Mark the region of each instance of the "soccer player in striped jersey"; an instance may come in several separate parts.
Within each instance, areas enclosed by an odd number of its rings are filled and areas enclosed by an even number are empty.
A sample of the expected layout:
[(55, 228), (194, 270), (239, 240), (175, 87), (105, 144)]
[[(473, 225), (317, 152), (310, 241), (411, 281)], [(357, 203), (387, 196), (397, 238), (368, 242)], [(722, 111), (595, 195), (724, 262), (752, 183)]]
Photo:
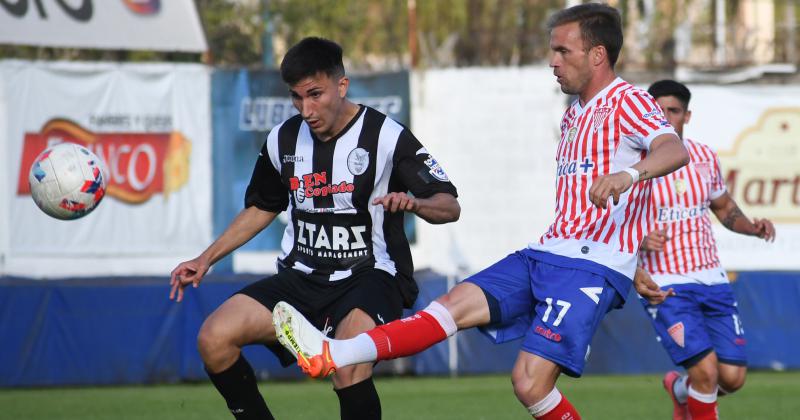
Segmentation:
[(563, 92), (578, 96), (564, 114), (556, 160), (556, 220), (540, 239), (472, 276), (416, 314), (379, 327), (349, 340), (328, 340), (288, 304), (278, 303), (273, 314), (279, 339), (284, 346), (296, 352), (301, 367), (312, 376), (326, 375), (346, 365), (406, 356), (420, 352), (463, 328), (478, 327), (497, 343), (524, 337), (512, 374), (515, 395), (535, 419), (580, 419), (578, 412), (554, 386), (560, 374), (581, 376), (592, 336), (605, 313), (623, 304), (633, 282), (640, 293), (658, 302), (667, 295), (646, 277), (637, 275), (638, 250), (648, 222), (650, 179), (672, 172), (688, 162), (688, 153), (650, 95), (615, 76), (614, 66), (622, 46), (622, 29), (618, 10), (603, 4), (582, 4), (556, 13), (549, 22), (551, 55), (550, 64)]
[(673, 289), (677, 294), (658, 307), (642, 301), (662, 344), (675, 364), (684, 367), (689, 374), (680, 376), (675, 370), (666, 374), (663, 383), (674, 404), (674, 419), (717, 419), (716, 396), (734, 392), (743, 386), (746, 374), (745, 340), (735, 298), (724, 269), (720, 265), (711, 226), (709, 210), (731, 231), (772, 241), (775, 235), (774, 225), (768, 219), (747, 219), (727, 191), (718, 156), (710, 147), (683, 136), (683, 127), (691, 118), (689, 107), (691, 95), (687, 86), (672, 80), (662, 80), (652, 84), (647, 90), (657, 101), (689, 152), (690, 163), (679, 170), (654, 180), (651, 199), (654, 228), (644, 239), (640, 256), (642, 266), (660, 287)]
[[(417, 295), (409, 246), (403, 228), (404, 212), (413, 213), (432, 224), (456, 221), (460, 213), (455, 190), (443, 169), (407, 128), (374, 109), (347, 100), (349, 80), (345, 75), (341, 47), (330, 40), (308, 37), (289, 49), (281, 64), (281, 76), (299, 113), (272, 129), (259, 153), (245, 197), (245, 206), (219, 238), (198, 257), (178, 265), (172, 272), (170, 297), (180, 301), (188, 284), (197, 287), (210, 266), (266, 228), (285, 209), (290, 219), (284, 233), (277, 274), (249, 285), (230, 297), (205, 320), (198, 335), (198, 349), (212, 381), (237, 419), (269, 419), (273, 418), (257, 387), (254, 371), (240, 351), (247, 344), (266, 344), (286, 366), (296, 361), (294, 355), (278, 345), (271, 314), (277, 301), (287, 301), (298, 307), (319, 328), (337, 338), (348, 338), (400, 317), (404, 306), (410, 307)], [(341, 419), (380, 419), (380, 401), (371, 377), (373, 362), (342, 368), (332, 382), (340, 403)]]

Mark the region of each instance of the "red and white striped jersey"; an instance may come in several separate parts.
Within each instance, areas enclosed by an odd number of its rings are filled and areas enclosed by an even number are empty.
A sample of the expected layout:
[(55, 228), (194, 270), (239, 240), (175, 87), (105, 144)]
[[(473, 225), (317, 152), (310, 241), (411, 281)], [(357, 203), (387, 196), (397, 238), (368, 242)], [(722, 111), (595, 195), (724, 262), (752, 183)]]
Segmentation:
[(653, 139), (662, 134), (676, 135), (653, 98), (645, 91), (617, 78), (582, 107), (577, 99), (567, 109), (561, 121), (561, 136), (556, 155), (557, 167), (555, 221), (539, 241), (530, 244), (530, 248), (572, 258), (586, 259), (612, 269), (632, 279), (637, 265), (637, 253), (641, 241), (646, 232), (649, 217), (650, 181), (638, 182), (621, 196), (617, 206), (610, 200), (607, 209), (600, 209), (590, 202), (589, 191), (593, 181), (600, 176), (618, 172), (638, 162), (645, 156)]
[[(710, 202), (724, 194), (726, 188), (718, 157), (709, 146), (685, 138), (684, 143), (690, 155), (690, 163), (677, 171), (653, 180), (651, 206), (654, 223), (650, 230), (665, 229), (668, 237), (664, 250), (659, 252), (642, 251), (640, 255), (642, 266), (653, 275), (672, 274), (684, 275), (688, 273), (716, 269), (720, 266), (715, 240), (713, 236), (709, 212)], [(727, 282), (727, 278), (714, 275), (706, 281), (706, 276), (701, 276), (696, 280), (702, 283)]]

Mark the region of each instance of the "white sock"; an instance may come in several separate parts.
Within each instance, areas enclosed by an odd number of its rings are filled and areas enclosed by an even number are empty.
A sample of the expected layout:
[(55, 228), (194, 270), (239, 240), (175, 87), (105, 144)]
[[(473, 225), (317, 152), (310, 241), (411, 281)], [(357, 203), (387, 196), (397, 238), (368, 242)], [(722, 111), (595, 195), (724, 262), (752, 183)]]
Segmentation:
[(717, 398), (717, 390), (715, 389), (712, 393), (708, 394), (704, 394), (697, 391), (690, 385), (688, 391), (688, 395), (692, 398), (696, 400), (704, 403), (709, 404), (716, 402)]
[(674, 382), (673, 387), (673, 392), (675, 396), (679, 403), (684, 404), (687, 402), (688, 396), (688, 390), (687, 385), (688, 375), (682, 375)]
[(562, 396), (560, 392), (554, 387), (552, 391), (542, 400), (527, 408), (529, 412), (533, 417), (537, 417), (546, 414), (554, 409), (562, 400)]
[(458, 329), (455, 321), (450, 313), (443, 305), (436, 301), (432, 301), (423, 311), (433, 316), (444, 331), (447, 337), (454, 335)]
[(371, 337), (365, 333), (362, 333), (353, 338), (341, 340), (330, 340), (330, 350), (332, 358), (337, 367), (340, 367), (362, 363), (373, 362), (377, 360), (377, 350)]

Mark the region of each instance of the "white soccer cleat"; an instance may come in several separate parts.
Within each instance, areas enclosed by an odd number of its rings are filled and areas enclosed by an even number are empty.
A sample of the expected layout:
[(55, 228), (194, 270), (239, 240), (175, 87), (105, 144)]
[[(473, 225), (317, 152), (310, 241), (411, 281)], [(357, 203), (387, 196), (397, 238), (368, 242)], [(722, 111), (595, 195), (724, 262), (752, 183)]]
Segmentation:
[(315, 378), (328, 376), (334, 373), (337, 368), (331, 357), (328, 339), (297, 310), (286, 302), (281, 301), (277, 303), (273, 310), (273, 323), (279, 342), (297, 358), (297, 362), (305, 374)]

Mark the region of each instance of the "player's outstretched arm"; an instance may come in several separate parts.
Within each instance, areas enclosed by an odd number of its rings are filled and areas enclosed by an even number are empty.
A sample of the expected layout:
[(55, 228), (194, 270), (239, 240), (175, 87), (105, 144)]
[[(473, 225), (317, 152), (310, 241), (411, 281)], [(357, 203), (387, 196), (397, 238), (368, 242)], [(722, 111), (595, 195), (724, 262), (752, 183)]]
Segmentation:
[(734, 232), (752, 236), (756, 236), (769, 242), (773, 242), (775, 238), (775, 229), (773, 223), (767, 219), (756, 219), (750, 220), (745, 216), (731, 196), (726, 192), (710, 202), (710, 208), (714, 213), (720, 222), (728, 229)]
[(456, 198), (452, 195), (448, 193), (437, 193), (428, 198), (418, 198), (410, 196), (403, 192), (393, 192), (384, 196), (373, 199), (373, 205), (382, 205), (385, 211), (392, 212), (405, 211), (414, 213), (428, 222), (434, 224), (442, 224), (456, 221), (460, 216), (460, 206)]
[(182, 301), (185, 287), (191, 284), (196, 288), (211, 266), (219, 260), (248, 241), (272, 222), (278, 213), (265, 211), (251, 205), (241, 211), (222, 234), (199, 256), (192, 260), (180, 263), (176, 268), (172, 270), (170, 284), (171, 288), (169, 298), (178, 302)]
[(648, 153), (646, 157), (631, 167), (639, 174), (636, 178), (628, 172), (622, 171), (598, 177), (593, 183), (589, 192), (592, 203), (601, 208), (606, 208), (608, 199), (613, 197), (613, 203), (618, 204), (619, 196), (630, 188), (636, 181), (659, 177), (674, 171), (689, 163), (689, 154), (678, 137), (674, 134), (663, 134), (656, 137), (652, 142)]

